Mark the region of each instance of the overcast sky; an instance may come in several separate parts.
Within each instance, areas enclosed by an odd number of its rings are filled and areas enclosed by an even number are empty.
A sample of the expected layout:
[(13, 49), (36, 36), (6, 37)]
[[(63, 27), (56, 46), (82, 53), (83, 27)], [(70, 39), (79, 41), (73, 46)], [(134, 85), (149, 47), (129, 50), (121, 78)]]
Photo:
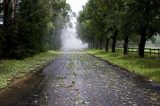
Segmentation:
[[(61, 39), (62, 37), (62, 45), (61, 50), (67, 51), (68, 50), (80, 50), (84, 48), (87, 48), (88, 46), (87, 44), (83, 44), (81, 40), (77, 38), (77, 33), (76, 29), (77, 30), (75, 26), (76, 26), (76, 21), (77, 23), (76, 17), (71, 17), (73, 18), (69, 17), (71, 18), (72, 27), (69, 27), (69, 26), (66, 28), (62, 30)], [(72, 11), (76, 13), (77, 15), (79, 11), (83, 9), (82, 8), (88, 0), (66, 0), (68, 4), (69, 3), (70, 4)]]
[(82, 5), (83, 7), (88, 0), (66, 0), (68, 4), (69, 3), (71, 5), (71, 9), (74, 10), (72, 11), (78, 13), (81, 9), (82, 11)]

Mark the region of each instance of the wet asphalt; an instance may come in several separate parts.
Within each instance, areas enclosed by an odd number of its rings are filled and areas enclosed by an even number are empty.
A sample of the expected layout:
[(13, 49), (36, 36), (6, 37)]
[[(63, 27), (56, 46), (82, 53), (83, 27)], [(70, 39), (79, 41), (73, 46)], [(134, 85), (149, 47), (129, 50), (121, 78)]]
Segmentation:
[(108, 63), (107, 62), (90, 55), (84, 53), (78, 52), (73, 53), (69, 52), (71, 53), (66, 53), (62, 55), (57, 58), (50, 64), (45, 68), (43, 70), (41, 74), (44, 78), (35, 90), (30, 94), (25, 97), (15, 104), (15, 106), (160, 106), (160, 86), (153, 86), (149, 83), (143, 81), (135, 75), (123, 70)]

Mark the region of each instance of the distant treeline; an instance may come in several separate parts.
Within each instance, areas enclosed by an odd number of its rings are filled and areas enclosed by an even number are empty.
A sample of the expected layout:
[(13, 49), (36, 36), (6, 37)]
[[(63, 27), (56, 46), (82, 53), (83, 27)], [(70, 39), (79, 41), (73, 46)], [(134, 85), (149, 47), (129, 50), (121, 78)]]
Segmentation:
[(19, 58), (19, 59), (39, 53), (45, 51), (49, 49), (58, 49), (61, 45), (59, 39), (60, 41), (59, 33), (60, 35), (60, 30), (63, 26), (68, 20), (68, 11), (70, 10), (70, 6), (68, 4), (67, 5), (65, 0), (3, 0), (0, 4), (0, 11), (1, 17), (0, 17), (3, 22), (1, 20), (0, 31), (0, 57), (3, 58)]
[(79, 37), (85, 42), (89, 43), (89, 47), (94, 48), (98, 48), (102, 49), (102, 45), (104, 41), (105, 42), (106, 50), (107, 52), (109, 48), (110, 40), (112, 43), (112, 52), (116, 52), (116, 43), (119, 41), (123, 41), (124, 55), (128, 54), (128, 45), (130, 42), (134, 42), (138, 44), (139, 50), (139, 55), (140, 57), (144, 57), (144, 51), (145, 45), (147, 40), (151, 39), (152, 41), (154, 38), (154, 36), (159, 36), (160, 34), (160, 3), (156, 0), (89, 0), (85, 7), (84, 5), (83, 11), (81, 11), (78, 18), (78, 22), (79, 22), (77, 26), (78, 32)]

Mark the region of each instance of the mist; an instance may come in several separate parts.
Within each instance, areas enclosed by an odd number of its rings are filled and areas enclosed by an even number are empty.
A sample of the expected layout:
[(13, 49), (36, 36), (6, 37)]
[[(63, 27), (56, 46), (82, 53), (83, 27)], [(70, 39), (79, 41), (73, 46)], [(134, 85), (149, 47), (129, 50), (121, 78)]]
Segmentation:
[(77, 1), (73, 0), (67, 0), (67, 3), (69, 3), (71, 7), (72, 11), (69, 15), (70, 19), (70, 22), (66, 23), (65, 27), (62, 29), (61, 34), (61, 38), (62, 44), (61, 49), (62, 51), (77, 50), (82, 50), (88, 47), (88, 44), (83, 43), (78, 37), (77, 34), (76, 24), (77, 22), (76, 17), (78, 15), (74, 15), (73, 12), (77, 14), (78, 14), (79, 11), (82, 10), (82, 6), (86, 4), (85, 3), (88, 1), (86, 0), (80, 0), (78, 4)]

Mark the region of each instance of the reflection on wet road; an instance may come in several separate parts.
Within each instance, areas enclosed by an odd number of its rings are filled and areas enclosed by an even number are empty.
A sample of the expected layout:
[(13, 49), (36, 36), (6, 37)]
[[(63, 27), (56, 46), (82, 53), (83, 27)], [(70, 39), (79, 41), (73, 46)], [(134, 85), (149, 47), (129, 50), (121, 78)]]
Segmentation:
[[(135, 75), (132, 75), (124, 71), (114, 67), (103, 61), (99, 59), (84, 53), (69, 53), (60, 56), (44, 69), (43, 72), (45, 78), (41, 85), (41, 92), (37, 92), (27, 97), (20, 101), (17, 105), (38, 106), (154, 106), (160, 106), (160, 92), (159, 88), (152, 87), (148, 84), (137, 79)], [(34, 94), (34, 99), (32, 98)]]

